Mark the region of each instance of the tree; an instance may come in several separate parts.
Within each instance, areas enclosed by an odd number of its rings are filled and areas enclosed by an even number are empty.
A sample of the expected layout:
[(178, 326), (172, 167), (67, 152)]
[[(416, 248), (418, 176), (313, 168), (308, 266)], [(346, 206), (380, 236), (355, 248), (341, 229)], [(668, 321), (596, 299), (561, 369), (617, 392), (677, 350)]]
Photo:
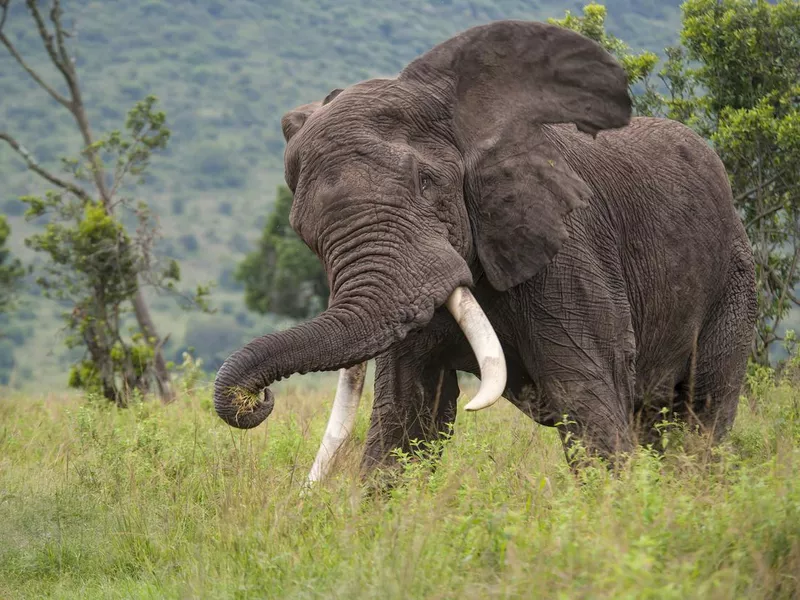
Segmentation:
[(6, 246), (8, 238), (10, 235), (10, 228), (4, 215), (0, 215), (0, 314), (7, 312), (12, 305), (14, 293), (17, 289), (20, 280), (24, 274), (24, 270), (19, 259), (14, 258)]
[(306, 318), (316, 315), (327, 306), (328, 296), (327, 278), (319, 260), (293, 231), (289, 223), (289, 217), (292, 201), (292, 193), (286, 186), (279, 186), (273, 210), (268, 218), (257, 249), (247, 255), (237, 268), (236, 278), (245, 285), (245, 302), (249, 309), (263, 314), (269, 312), (293, 318)]
[(9, 383), (11, 373), (15, 366), (14, 353), (14, 329), (9, 327), (8, 314), (14, 307), (15, 296), (18, 291), (20, 281), (25, 273), (20, 260), (13, 257), (6, 245), (11, 230), (4, 215), (0, 215), (0, 385), (5, 385)]
[[(107, 398), (123, 405), (132, 390), (148, 391), (150, 378), (155, 380), (163, 402), (174, 398), (162, 347), (165, 340), (158, 335), (143, 294), (143, 285), (150, 284), (173, 290), (179, 278), (178, 265), (173, 262), (161, 269), (150, 253), (156, 232), (145, 203), (135, 204), (121, 193), (131, 176), (141, 179), (153, 153), (164, 148), (169, 138), (164, 113), (155, 110), (156, 98), (148, 97), (130, 110), (124, 132), (114, 131), (99, 140), (95, 138), (85, 109), (74, 58), (67, 47), (70, 33), (63, 24), (60, 0), (51, 2), (48, 25), (37, 0), (25, 1), (48, 57), (66, 84), (66, 95), (50, 84), (29, 64), (3, 30), (8, 16), (10, 0), (0, 0), (0, 42), (28, 75), (73, 117), (84, 144), (78, 159), (62, 159), (65, 177), (44, 167), (8, 132), (0, 131), (0, 136), (25, 162), (27, 168), (55, 187), (43, 197), (26, 196), (29, 218), (49, 218), (43, 233), (30, 236), (25, 244), (48, 257), (48, 264), (38, 281), (48, 296), (71, 303), (73, 309), (64, 315), (70, 333), (68, 345), (85, 347), (88, 356), (71, 371), (70, 384), (102, 392)], [(124, 339), (123, 316), (130, 306), (139, 329), (132, 339)], [(131, 236), (118, 217), (136, 218), (136, 232)], [(201, 302), (207, 290), (200, 288), (196, 299)]]

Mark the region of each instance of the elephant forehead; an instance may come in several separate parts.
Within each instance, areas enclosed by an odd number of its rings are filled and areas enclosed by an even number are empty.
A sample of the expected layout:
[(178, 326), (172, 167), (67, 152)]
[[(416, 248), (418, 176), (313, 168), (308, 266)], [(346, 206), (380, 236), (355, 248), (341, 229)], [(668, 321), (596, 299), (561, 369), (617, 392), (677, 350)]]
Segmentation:
[(351, 174), (368, 169), (384, 172), (388, 169), (393, 171), (404, 166), (409, 154), (409, 139), (419, 137), (415, 130), (425, 123), (423, 102), (413, 90), (392, 80), (374, 80), (346, 88), (330, 102), (314, 112), (308, 119), (302, 129), (292, 138), (287, 147), (285, 157), (287, 181), (300, 185), (300, 180), (319, 179), (330, 185), (335, 185), (343, 178), (357, 177)]
[(337, 148), (326, 152), (309, 152), (299, 163), (299, 171), (297, 180), (298, 192), (318, 193), (323, 189), (335, 188), (347, 190), (352, 194), (369, 193), (374, 192), (392, 181), (406, 181), (411, 177), (412, 158), (409, 148), (399, 143), (388, 142), (377, 137), (360, 139), (351, 146)]
[(365, 132), (356, 135), (328, 137), (322, 140), (311, 140), (308, 144), (297, 150), (291, 164), (292, 173), (288, 172), (291, 163), (287, 163), (287, 172), (296, 184), (297, 191), (310, 192), (306, 188), (336, 187), (341, 186), (349, 189), (353, 192), (373, 190), (384, 180), (406, 179), (410, 175), (412, 166), (411, 150), (407, 143), (387, 140), (378, 135)]
[(381, 81), (377, 83), (369, 82), (355, 85), (345, 89), (330, 102), (314, 112), (309, 118), (299, 135), (298, 146), (303, 146), (313, 142), (336, 140), (355, 141), (377, 135), (381, 139), (397, 141), (405, 138), (410, 127), (420, 124), (424, 119), (424, 106), (418, 93), (406, 86), (393, 81)]

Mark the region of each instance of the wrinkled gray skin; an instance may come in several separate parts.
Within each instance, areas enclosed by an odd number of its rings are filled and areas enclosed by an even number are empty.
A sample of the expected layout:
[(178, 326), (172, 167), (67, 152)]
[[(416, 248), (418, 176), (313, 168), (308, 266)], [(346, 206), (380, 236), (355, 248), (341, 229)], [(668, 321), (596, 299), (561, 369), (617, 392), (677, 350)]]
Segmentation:
[[(752, 257), (722, 164), (701, 138), (675, 121), (631, 117), (625, 73), (607, 52), (578, 34), (546, 24), (504, 21), (467, 30), (415, 60), (397, 78), (370, 80), (331, 93), (323, 102), (302, 106), (284, 116), (286, 181), (295, 194), (290, 224), (324, 263), (332, 293), (330, 307), (317, 318), (288, 330), (255, 339), (224, 362), (217, 376), (214, 401), (219, 415), (231, 425), (246, 428), (259, 424), (273, 408), (269, 384), (294, 373), (338, 369), (376, 358), (375, 400), (363, 464), (365, 470), (390, 463), (393, 447), (408, 448), (409, 439), (433, 439), (454, 419), (458, 394), (457, 370), (479, 374), (472, 351), (443, 303), (458, 285), (470, 286), (501, 340), (508, 367), (507, 399), (540, 424), (556, 425), (565, 413), (573, 423), (559, 428), (577, 435), (592, 450), (606, 457), (650, 438), (663, 405), (721, 437), (732, 426), (754, 325), (756, 304)], [(236, 409), (234, 389), (265, 396), (252, 411)]]

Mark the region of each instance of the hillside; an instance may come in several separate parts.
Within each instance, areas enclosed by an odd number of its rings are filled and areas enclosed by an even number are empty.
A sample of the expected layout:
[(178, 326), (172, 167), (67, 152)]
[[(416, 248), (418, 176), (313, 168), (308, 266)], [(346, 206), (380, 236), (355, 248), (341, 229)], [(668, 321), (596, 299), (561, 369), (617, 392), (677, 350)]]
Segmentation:
[[(231, 271), (257, 237), (282, 175), (281, 115), (293, 106), (320, 98), (333, 88), (374, 76), (394, 74), (422, 51), (472, 25), (503, 18), (543, 19), (563, 16), (565, 10), (579, 11), (583, 2), (560, 3), (549, 0), (377, 0), (366, 4), (358, 0), (198, 0), (174, 2), (149, 1), (130, 3), (90, 1), (63, 2), (68, 23), (75, 21), (73, 41), (90, 117), (97, 133), (120, 127), (129, 106), (149, 93), (159, 96), (173, 134), (167, 153), (155, 161), (147, 184), (135, 192), (156, 208), (166, 238), (160, 251), (181, 259), (187, 287), (199, 281), (219, 282), (214, 299), (221, 312), (210, 318), (181, 312), (167, 299), (155, 300), (156, 318), (171, 336), (168, 351), (174, 357), (188, 344), (196, 345), (210, 368), (241, 342), (277, 323), (245, 313), (241, 292), (231, 280)], [(77, 151), (78, 139), (68, 115), (37, 87), (3, 50), (0, 54), (0, 128), (13, 134), (44, 164), (57, 169), (59, 156)], [(30, 379), (34, 364), (39, 386), (45, 381), (60, 383), (67, 360), (53, 337), (60, 308), (33, 297), (28, 305), (28, 319), (15, 337), (17, 362), (29, 368), (17, 371), (17, 384)], [(609, 30), (635, 48), (659, 51), (674, 41), (679, 22), (679, 1), (609, 0)], [(42, 192), (46, 189), (22, 170), (22, 162), (4, 146), (0, 146), (1, 210), (11, 217), (13, 247), (29, 260), (21, 242), (32, 226), (24, 223), (18, 195)], [(13, 1), (6, 30), (35, 68), (41, 68), (51, 82), (60, 82), (49, 64), (22, 1)], [(12, 345), (6, 341), (0, 351), (8, 353)], [(50, 379), (38, 378), (43, 369)]]

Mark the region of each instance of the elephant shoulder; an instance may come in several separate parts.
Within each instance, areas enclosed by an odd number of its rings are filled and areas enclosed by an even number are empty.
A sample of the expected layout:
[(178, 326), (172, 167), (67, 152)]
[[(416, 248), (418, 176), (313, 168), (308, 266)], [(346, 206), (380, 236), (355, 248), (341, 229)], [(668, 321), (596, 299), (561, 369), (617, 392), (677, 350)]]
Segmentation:
[(657, 117), (635, 117), (627, 127), (606, 132), (606, 141), (614, 143), (621, 149), (626, 148), (628, 152), (635, 153), (648, 164), (662, 164), (666, 162), (702, 167), (721, 167), (722, 164), (708, 141), (703, 138), (689, 127), (675, 120)]

